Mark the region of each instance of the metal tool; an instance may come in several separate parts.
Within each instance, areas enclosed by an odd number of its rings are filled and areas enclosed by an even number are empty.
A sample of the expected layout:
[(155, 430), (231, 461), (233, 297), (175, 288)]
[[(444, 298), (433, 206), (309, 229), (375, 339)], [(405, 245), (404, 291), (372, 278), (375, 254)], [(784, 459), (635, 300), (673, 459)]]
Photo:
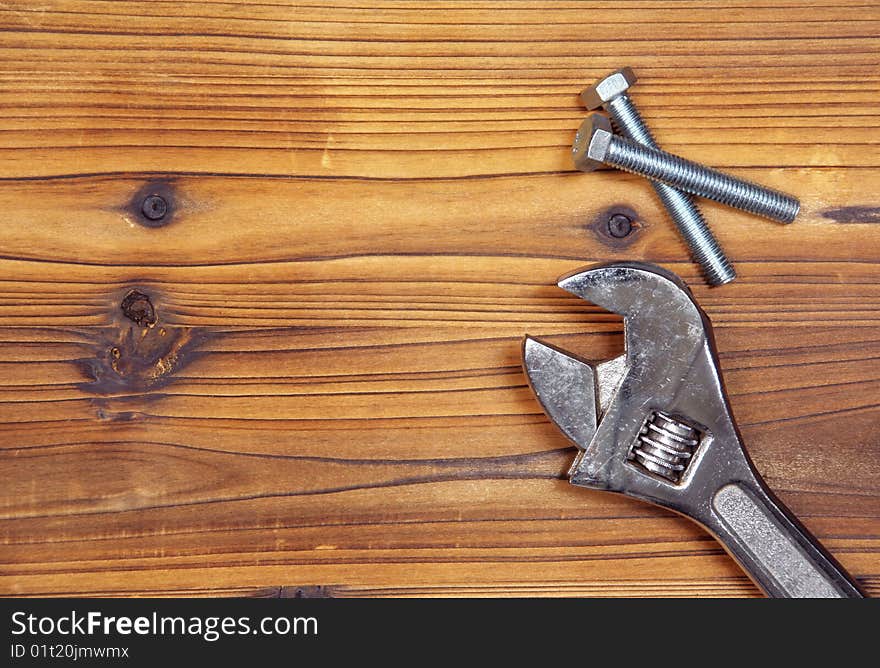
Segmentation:
[[(684, 239), (694, 260), (699, 264), (706, 279), (712, 285), (721, 285), (736, 279), (736, 273), (692, 197), (665, 184), (654, 181), (652, 185)], [(646, 124), (628, 94), (628, 90), (637, 80), (632, 68), (626, 67), (615, 71), (601, 79), (581, 93), (581, 98), (587, 108), (593, 110), (603, 107), (609, 114), (614, 124), (623, 135), (640, 144), (653, 148), (659, 148)]]
[(575, 165), (582, 171), (592, 171), (604, 164), (612, 166), (736, 208), (780, 222), (791, 223), (799, 212), (800, 202), (794, 197), (724, 173), (655, 148), (639, 144), (627, 138), (614, 135), (608, 118), (595, 112), (586, 118), (576, 135), (572, 149)]
[(574, 485), (620, 493), (659, 505), (689, 517), (713, 534), (766, 594), (776, 597), (862, 597), (859, 586), (769, 490), (750, 462), (733, 419), (718, 365), (711, 325), (684, 283), (675, 275), (656, 266), (636, 262), (603, 265), (562, 278), (559, 287), (624, 317), (625, 354), (596, 365), (528, 336), (524, 343), (524, 366), (533, 389), (548, 416), (581, 451), (568, 473)]

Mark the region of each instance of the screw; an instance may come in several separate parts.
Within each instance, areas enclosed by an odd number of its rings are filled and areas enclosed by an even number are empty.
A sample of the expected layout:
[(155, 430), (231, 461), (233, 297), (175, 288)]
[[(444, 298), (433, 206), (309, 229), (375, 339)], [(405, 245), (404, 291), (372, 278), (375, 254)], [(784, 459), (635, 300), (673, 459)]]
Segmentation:
[[(696, 204), (690, 196), (663, 183), (653, 182), (653, 187), (682, 235), (693, 257), (711, 285), (721, 285), (736, 279), (735, 271), (707, 224)], [(581, 97), (586, 106), (592, 110), (603, 106), (609, 113), (612, 120), (623, 135), (643, 145), (654, 148), (658, 147), (649, 129), (626, 92), (637, 80), (631, 69), (626, 67), (612, 73), (581, 93)], [(611, 236), (616, 236), (610, 227)]]
[(162, 219), (167, 214), (168, 207), (166, 200), (159, 195), (153, 194), (146, 197), (143, 201), (141, 211), (146, 218), (154, 221)]
[(632, 221), (628, 215), (617, 213), (608, 218), (607, 225), (608, 233), (615, 238), (624, 238), (632, 232), (633, 228)]
[(576, 166), (583, 171), (592, 171), (602, 164), (607, 164), (721, 203), (784, 223), (791, 223), (798, 213), (800, 205), (797, 199), (785, 194), (724, 173), (660, 150), (637, 144), (631, 140), (613, 134), (610, 120), (599, 114), (593, 114), (584, 121), (576, 136), (573, 151)]

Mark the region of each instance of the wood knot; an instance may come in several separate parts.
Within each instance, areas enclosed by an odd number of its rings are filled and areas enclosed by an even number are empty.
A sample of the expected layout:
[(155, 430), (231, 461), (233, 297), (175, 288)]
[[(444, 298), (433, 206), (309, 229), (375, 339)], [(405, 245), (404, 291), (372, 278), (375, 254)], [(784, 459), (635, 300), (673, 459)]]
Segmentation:
[(838, 208), (828, 209), (821, 212), (822, 217), (838, 223), (867, 224), (875, 224), (880, 223), (880, 207), (862, 206), (848, 206)]
[(94, 341), (94, 356), (77, 361), (89, 381), (79, 386), (90, 393), (103, 396), (117, 394), (132, 395), (155, 390), (168, 384), (177, 372), (198, 355), (198, 350), (209, 334), (200, 328), (170, 325), (161, 323), (160, 311), (155, 304), (156, 298), (139, 289), (128, 289), (113, 316), (113, 325)]
[(280, 598), (333, 598), (334, 594), (333, 587), (322, 585), (308, 585), (306, 586), (283, 586), (280, 588), (279, 595)]
[(155, 310), (149, 296), (138, 290), (131, 290), (123, 299), (121, 303), (121, 310), (126, 317), (139, 325), (147, 327), (152, 327), (157, 321)]
[(627, 247), (633, 243), (641, 230), (645, 227), (635, 210), (624, 205), (615, 205), (602, 211), (587, 227), (606, 245), (616, 249)]
[(124, 210), (130, 218), (144, 227), (157, 228), (167, 225), (174, 220), (175, 216), (177, 198), (173, 184), (169, 181), (153, 181), (145, 184), (134, 194)]

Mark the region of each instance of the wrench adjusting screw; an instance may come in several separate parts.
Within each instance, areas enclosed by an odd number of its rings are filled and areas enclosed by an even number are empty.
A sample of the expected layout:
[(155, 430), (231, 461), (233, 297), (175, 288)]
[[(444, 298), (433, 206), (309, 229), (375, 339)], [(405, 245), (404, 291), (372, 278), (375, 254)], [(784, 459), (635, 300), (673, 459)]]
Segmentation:
[[(667, 185), (656, 181), (651, 184), (685, 241), (695, 262), (699, 265), (706, 279), (711, 285), (716, 286), (730, 282), (736, 278), (735, 270), (709, 227), (697, 205), (690, 196)], [(613, 123), (623, 135), (640, 144), (653, 148), (659, 148), (646, 124), (628, 94), (628, 89), (638, 80), (631, 69), (627, 67), (615, 71), (581, 93), (581, 99), (589, 110), (603, 108), (608, 112)]]
[(676, 484), (680, 482), (695, 451), (701, 440), (702, 434), (697, 429), (662, 411), (655, 411), (647, 419), (635, 442), (631, 448), (627, 458), (649, 472)]

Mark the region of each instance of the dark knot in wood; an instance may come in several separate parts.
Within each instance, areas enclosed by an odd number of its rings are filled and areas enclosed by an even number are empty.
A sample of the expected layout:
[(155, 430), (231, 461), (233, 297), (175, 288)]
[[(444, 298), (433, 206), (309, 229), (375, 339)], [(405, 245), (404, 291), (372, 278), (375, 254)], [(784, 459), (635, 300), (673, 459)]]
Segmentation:
[(131, 290), (123, 299), (121, 303), (121, 310), (126, 317), (141, 326), (150, 327), (156, 323), (157, 319), (155, 310), (149, 296), (137, 290)]
[(145, 227), (156, 228), (167, 225), (175, 219), (175, 203), (177, 199), (175, 195), (175, 189), (172, 183), (168, 181), (152, 181), (143, 185), (132, 197), (126, 206), (125, 211), (131, 219)]
[(88, 381), (80, 385), (81, 389), (98, 396), (119, 395), (126, 396), (152, 394), (172, 381), (178, 371), (200, 354), (200, 347), (209, 336), (205, 329), (169, 324), (162, 320), (160, 294), (133, 288), (126, 291), (114, 311), (110, 326), (101, 330), (101, 334), (95, 337), (92, 356), (77, 361)]
[(625, 205), (615, 205), (600, 212), (588, 227), (604, 244), (616, 249), (624, 248), (632, 244), (644, 226), (635, 210)]

